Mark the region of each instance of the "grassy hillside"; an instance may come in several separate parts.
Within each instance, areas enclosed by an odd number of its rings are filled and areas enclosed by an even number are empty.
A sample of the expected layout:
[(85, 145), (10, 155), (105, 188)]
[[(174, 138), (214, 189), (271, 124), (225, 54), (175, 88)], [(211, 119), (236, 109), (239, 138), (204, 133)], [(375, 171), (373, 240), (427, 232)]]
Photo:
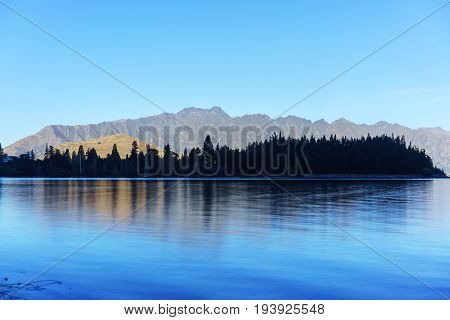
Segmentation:
[[(71, 154), (73, 151), (78, 152), (79, 146), (83, 145), (84, 150), (95, 148), (96, 152), (100, 157), (105, 158), (107, 154), (111, 152), (113, 145), (116, 144), (121, 158), (125, 158), (126, 155), (130, 153), (132, 142), (134, 141), (138, 142), (139, 150), (145, 153), (146, 147), (146, 143), (128, 135), (120, 134), (98, 138), (90, 139), (86, 141), (78, 142), (68, 142), (60, 144), (56, 148), (63, 152), (68, 148)], [(154, 148), (158, 150), (161, 157), (163, 154), (163, 150), (160, 148), (152, 146)]]

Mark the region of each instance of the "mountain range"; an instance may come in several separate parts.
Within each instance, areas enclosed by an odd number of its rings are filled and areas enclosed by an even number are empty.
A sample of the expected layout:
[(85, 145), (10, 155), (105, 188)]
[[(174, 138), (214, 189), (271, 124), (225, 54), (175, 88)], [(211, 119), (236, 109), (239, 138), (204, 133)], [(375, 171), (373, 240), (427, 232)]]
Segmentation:
[(163, 113), (158, 115), (134, 119), (127, 119), (84, 125), (53, 125), (47, 126), (35, 134), (24, 138), (5, 148), (5, 152), (10, 155), (19, 155), (33, 149), (37, 155), (42, 154), (47, 144), (57, 146), (67, 142), (77, 142), (114, 135), (123, 134), (131, 136), (144, 141), (154, 146), (161, 147), (168, 143), (179, 153), (185, 147), (189, 148), (201, 146), (206, 135), (210, 134), (214, 143), (225, 144), (233, 148), (240, 148), (256, 140), (260, 140), (280, 131), (286, 136), (298, 137), (302, 135), (312, 135), (317, 137), (335, 135), (339, 138), (344, 136), (357, 138), (369, 135), (374, 136), (383, 134), (404, 136), (407, 143), (411, 143), (421, 149), (425, 149), (434, 161), (435, 165), (448, 173), (450, 169), (450, 132), (438, 127), (413, 129), (397, 124), (393, 124), (381, 121), (371, 125), (357, 124), (342, 118), (332, 122), (321, 120), (313, 122), (309, 120), (294, 116), (289, 116), (272, 119), (268, 116), (263, 114), (251, 114), (235, 117), (231, 117), (219, 107), (214, 107), (209, 109), (191, 108), (186, 108), (176, 113)]

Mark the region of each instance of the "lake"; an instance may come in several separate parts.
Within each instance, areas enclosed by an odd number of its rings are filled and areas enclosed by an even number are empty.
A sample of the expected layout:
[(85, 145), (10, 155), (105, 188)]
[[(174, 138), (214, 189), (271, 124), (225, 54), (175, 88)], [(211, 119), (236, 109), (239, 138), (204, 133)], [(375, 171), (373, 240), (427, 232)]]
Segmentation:
[[(33, 299), (441, 299), (450, 295), (450, 180), (278, 181), (222, 180), (78, 180), (0, 179), (0, 292), (7, 293), (3, 298)], [(19, 289), (19, 283), (34, 281)]]

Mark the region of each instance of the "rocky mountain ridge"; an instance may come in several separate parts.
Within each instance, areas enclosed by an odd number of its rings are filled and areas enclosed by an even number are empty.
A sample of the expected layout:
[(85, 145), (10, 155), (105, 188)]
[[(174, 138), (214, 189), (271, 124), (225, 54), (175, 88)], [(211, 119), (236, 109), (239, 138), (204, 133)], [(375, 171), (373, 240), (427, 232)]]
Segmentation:
[(46, 144), (56, 146), (66, 142), (78, 142), (118, 134), (126, 134), (156, 146), (162, 147), (169, 142), (175, 151), (180, 151), (185, 147), (190, 148), (201, 145), (206, 134), (210, 134), (215, 142), (228, 145), (233, 148), (240, 148), (253, 141), (263, 139), (274, 133), (280, 131), (286, 136), (298, 137), (302, 135), (313, 135), (317, 137), (335, 135), (339, 138), (343, 136), (351, 137), (374, 136), (383, 134), (405, 136), (406, 141), (426, 150), (438, 167), (450, 173), (450, 132), (439, 128), (425, 128), (413, 129), (397, 124), (393, 124), (381, 121), (371, 125), (357, 124), (342, 118), (329, 123), (323, 120), (313, 122), (309, 120), (294, 116), (289, 116), (272, 119), (268, 116), (263, 114), (250, 114), (232, 118), (219, 107), (214, 107), (209, 109), (191, 108), (186, 108), (175, 114), (167, 113), (135, 119), (125, 119), (94, 124), (70, 126), (66, 125), (53, 125), (45, 127), (35, 134), (24, 138), (5, 148), (5, 152), (11, 155), (18, 155), (33, 149), (37, 155), (45, 150)]

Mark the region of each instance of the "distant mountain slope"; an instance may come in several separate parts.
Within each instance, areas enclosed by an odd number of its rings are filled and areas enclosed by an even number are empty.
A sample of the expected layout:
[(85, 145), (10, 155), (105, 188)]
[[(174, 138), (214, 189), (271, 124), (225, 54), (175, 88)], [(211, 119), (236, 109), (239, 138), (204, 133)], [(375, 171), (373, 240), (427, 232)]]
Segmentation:
[[(162, 147), (169, 142), (177, 152), (185, 145), (189, 148), (201, 145), (208, 130), (199, 131), (200, 127), (210, 126), (209, 131), (212, 135), (213, 141), (228, 145), (234, 148), (239, 148), (255, 140), (263, 139), (274, 132), (282, 130), (283, 134), (297, 137), (304, 134), (318, 136), (335, 134), (338, 138), (343, 136), (352, 137), (360, 137), (369, 134), (373, 136), (384, 134), (404, 135), (407, 143), (411, 142), (418, 147), (426, 150), (438, 167), (450, 173), (450, 133), (440, 128), (430, 128), (412, 129), (396, 124), (392, 124), (382, 121), (373, 125), (357, 124), (344, 119), (340, 119), (330, 123), (323, 120), (314, 122), (294, 116), (290, 116), (279, 118), (270, 123), (271, 117), (261, 114), (246, 115), (239, 117), (231, 117), (218, 107), (214, 107), (210, 109), (186, 108), (175, 114), (164, 114), (136, 119), (120, 120), (96, 124), (72, 126), (62, 125), (47, 126), (35, 134), (20, 140), (5, 149), (5, 152), (11, 155), (18, 155), (32, 149), (38, 154), (43, 153), (46, 144), (57, 146), (65, 142), (77, 142), (117, 134), (123, 134), (138, 138), (153, 145)], [(183, 126), (187, 126), (193, 129), (194, 135), (192, 140), (186, 130), (179, 130)], [(146, 135), (141, 134), (141, 127), (154, 127), (156, 131), (149, 130)], [(228, 134), (224, 127), (234, 129), (246, 127), (245, 131), (236, 131)], [(174, 135), (180, 138), (174, 140)], [(178, 135), (174, 134), (178, 130)]]

